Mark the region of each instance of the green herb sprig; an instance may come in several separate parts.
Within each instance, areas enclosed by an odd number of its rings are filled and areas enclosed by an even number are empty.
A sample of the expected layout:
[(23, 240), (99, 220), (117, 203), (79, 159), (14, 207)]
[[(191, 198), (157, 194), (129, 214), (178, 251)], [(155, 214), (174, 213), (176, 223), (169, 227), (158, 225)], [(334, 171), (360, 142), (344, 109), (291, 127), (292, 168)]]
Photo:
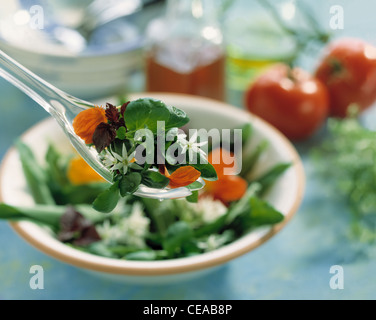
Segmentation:
[(353, 217), (353, 221), (351, 229), (357, 238), (368, 242), (376, 240), (376, 132), (365, 128), (356, 117), (351, 117), (342, 120), (336, 119), (330, 119), (328, 124), (330, 135), (321, 145), (312, 152), (318, 173), (326, 182), (331, 181), (333, 186), (332, 192), (341, 195), (348, 204)]

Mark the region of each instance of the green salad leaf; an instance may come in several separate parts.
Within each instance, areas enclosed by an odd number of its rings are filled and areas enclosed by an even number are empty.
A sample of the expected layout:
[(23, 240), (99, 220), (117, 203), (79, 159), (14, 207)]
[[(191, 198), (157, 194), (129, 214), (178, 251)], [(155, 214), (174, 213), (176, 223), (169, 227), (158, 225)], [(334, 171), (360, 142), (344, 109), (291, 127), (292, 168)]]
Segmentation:
[(177, 108), (173, 106), (167, 106), (168, 110), (169, 110), (170, 116), (168, 123), (166, 125), (166, 130), (176, 127), (179, 128), (184, 126), (189, 123), (190, 120), (186, 113), (180, 109)]
[(216, 181), (218, 178), (217, 173), (214, 167), (209, 163), (205, 164), (191, 164), (192, 167), (201, 172), (201, 177), (206, 180), (211, 181)]
[(259, 195), (264, 195), (275, 182), (282, 174), (286, 172), (286, 170), (290, 168), (292, 164), (290, 163), (281, 163), (276, 165), (270, 169), (260, 177), (258, 178), (254, 181), (252, 182), (258, 183), (260, 186)]
[(126, 260), (146, 261), (151, 261), (158, 260), (167, 256), (167, 253), (161, 250), (160, 251), (154, 250), (146, 250), (142, 251), (139, 251), (131, 253), (129, 253), (123, 258)]
[(117, 205), (120, 198), (119, 187), (119, 182), (116, 182), (108, 189), (100, 194), (99, 195), (96, 199), (93, 204), (93, 208), (98, 211), (104, 213), (109, 213), (113, 211)]
[(191, 203), (198, 203), (199, 199), (199, 192), (197, 191), (193, 191), (191, 196), (186, 197), (186, 200)]
[(163, 242), (163, 249), (170, 255), (174, 255), (175, 253), (179, 253), (181, 247), (183, 243), (191, 239), (194, 234), (192, 229), (185, 221), (180, 221), (173, 224), (168, 228), (166, 236)]
[(36, 204), (44, 204), (51, 205), (56, 204), (54, 200), (48, 185), (48, 177), (46, 173), (36, 160), (34, 155), (30, 148), (27, 145), (20, 141), (19, 140), (16, 144), (20, 157), (24, 174), (26, 179), (27, 184)]
[[(4, 204), (0, 204), (0, 219), (5, 220), (16, 221), (25, 220), (43, 224), (58, 230), (61, 217), (63, 216), (66, 211), (66, 206), (46, 205), (37, 205), (30, 207), (21, 207), (11, 206)], [(84, 217), (94, 223), (99, 223), (105, 221), (105, 216), (97, 211), (93, 209), (91, 205), (83, 204), (75, 206), (76, 210), (80, 212)]]
[[(106, 182), (85, 183), (81, 185), (74, 184), (68, 174), (71, 157), (60, 154), (57, 146), (49, 146), (45, 158), (45, 165), (39, 164), (30, 148), (22, 143), (18, 143), (25, 177), (37, 206), (23, 208), (0, 204), (0, 219), (12, 221), (26, 220), (51, 228), (57, 238), (73, 248), (105, 257), (141, 261), (151, 261), (187, 257), (197, 255), (217, 249), (237, 239), (253, 229), (266, 225), (273, 225), (283, 221), (284, 216), (262, 198), (279, 177), (289, 168), (291, 164), (278, 164), (250, 182), (247, 192), (240, 200), (227, 203), (222, 203), (206, 190), (203, 196), (198, 191), (204, 184), (197, 181), (186, 187), (192, 190), (192, 195), (185, 200), (169, 200), (161, 201), (136, 197), (133, 193), (137, 190), (140, 184), (153, 188), (163, 188), (169, 185), (171, 179), (159, 172), (163, 167), (137, 164), (133, 157), (134, 143), (129, 137), (131, 128), (150, 127), (149, 119), (167, 119), (168, 125), (174, 127), (186, 124), (189, 119), (185, 113), (174, 107), (167, 107), (163, 103), (149, 99), (136, 102), (126, 103), (120, 108), (110, 105), (106, 111), (111, 120), (108, 124), (114, 127), (120, 126), (116, 131), (116, 137), (111, 143), (111, 152), (115, 152), (125, 159), (117, 168), (114, 185), (110, 185)], [(262, 142), (258, 147), (245, 155), (247, 170), (250, 174), (266, 148), (266, 143)], [(211, 164), (192, 164), (205, 180), (217, 180), (216, 171)], [(130, 120), (131, 127), (122, 126), (124, 122), (123, 113), (137, 111), (138, 117)], [(246, 135), (241, 142), (248, 144), (252, 136), (252, 127), (245, 125)], [(172, 174), (179, 166), (166, 165), (166, 169)], [(128, 164), (127, 170), (122, 166)]]
[(162, 188), (166, 187), (169, 183), (170, 182), (168, 178), (160, 173), (156, 171), (146, 171), (142, 173), (142, 183), (146, 186), (152, 188)]
[(189, 119), (185, 112), (175, 107), (168, 106), (161, 101), (148, 98), (143, 98), (130, 102), (126, 110), (125, 115), (127, 127), (129, 130), (134, 131), (141, 129), (147, 128), (157, 134), (157, 125), (158, 121), (164, 121), (166, 130), (176, 127), (181, 127), (188, 123)]
[(121, 196), (124, 197), (129, 194), (134, 194), (132, 193), (136, 192), (140, 185), (142, 180), (142, 178), (141, 174), (136, 172), (133, 172), (129, 174), (122, 177), (119, 183), (119, 188)]

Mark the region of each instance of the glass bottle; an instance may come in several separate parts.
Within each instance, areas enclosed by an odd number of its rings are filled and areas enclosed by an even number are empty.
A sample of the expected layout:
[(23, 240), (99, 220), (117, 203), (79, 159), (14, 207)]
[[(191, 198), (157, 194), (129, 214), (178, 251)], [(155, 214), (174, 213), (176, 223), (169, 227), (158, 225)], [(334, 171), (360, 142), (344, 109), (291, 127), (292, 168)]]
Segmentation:
[(225, 101), (225, 51), (223, 43), (223, 37), (216, 16), (215, 0), (168, 0), (166, 13), (164, 18), (153, 21), (148, 28), (146, 50), (146, 90), (153, 92), (171, 92), (198, 95)]
[[(244, 95), (244, 91), (248, 89), (256, 78), (269, 67), (278, 62), (287, 62), (292, 60), (297, 49), (295, 39), (286, 30), (282, 29), (272, 12), (265, 7), (262, 0), (251, 1), (247, 0), (238, 0), (232, 6), (227, 13), (224, 23), (225, 36), (228, 40), (227, 45), (227, 74), (228, 98), (231, 103), (238, 106), (243, 106)], [(275, 0), (267, 2), (272, 3), (280, 18), (286, 24), (295, 20), (296, 10), (295, 0)]]

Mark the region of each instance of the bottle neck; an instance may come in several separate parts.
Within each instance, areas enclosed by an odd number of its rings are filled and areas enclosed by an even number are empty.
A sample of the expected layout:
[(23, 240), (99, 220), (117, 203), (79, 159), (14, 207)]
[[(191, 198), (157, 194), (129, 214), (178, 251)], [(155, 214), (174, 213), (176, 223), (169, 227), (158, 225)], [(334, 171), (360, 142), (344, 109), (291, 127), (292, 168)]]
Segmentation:
[(216, 21), (216, 9), (214, 5), (214, 0), (167, 0), (167, 10), (166, 14), (168, 19), (193, 19), (206, 21), (210, 23)]

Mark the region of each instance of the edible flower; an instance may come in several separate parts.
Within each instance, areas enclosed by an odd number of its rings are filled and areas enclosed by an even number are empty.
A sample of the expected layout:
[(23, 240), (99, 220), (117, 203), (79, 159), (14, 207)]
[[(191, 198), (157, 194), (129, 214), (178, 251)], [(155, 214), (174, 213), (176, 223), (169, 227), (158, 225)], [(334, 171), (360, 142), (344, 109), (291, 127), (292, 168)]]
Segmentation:
[(199, 155), (202, 159), (206, 159), (206, 153), (200, 148), (205, 145), (209, 142), (207, 141), (201, 142), (197, 142), (198, 136), (198, 132), (196, 131), (189, 140), (190, 141), (186, 140), (186, 134), (179, 134), (177, 138), (177, 142), (182, 146), (182, 149), (181, 154), (185, 154), (188, 153), (189, 157), (189, 161), (195, 161), (194, 157), (195, 155)]
[(106, 112), (104, 108), (100, 107), (95, 107), (83, 111), (78, 114), (73, 121), (73, 128), (75, 132), (80, 138), (84, 140), (86, 144), (93, 144), (93, 137), (94, 133), (98, 126), (102, 123), (107, 123)]
[(129, 166), (135, 161), (135, 152), (134, 152), (129, 155), (126, 147), (123, 143), (122, 149), (122, 153), (121, 155), (115, 152), (107, 150), (106, 148), (105, 154), (103, 157), (103, 163), (109, 170), (113, 172), (118, 170), (124, 174), (124, 175), (127, 174)]
[[(179, 134), (176, 142), (175, 139), (176, 133), (179, 133), (179, 129), (188, 123), (189, 119), (185, 112), (175, 107), (170, 107), (161, 101), (148, 98), (144, 98), (128, 102), (119, 107), (107, 102), (105, 109), (97, 107), (85, 110), (78, 114), (73, 122), (73, 127), (76, 134), (84, 140), (86, 144), (95, 149), (101, 164), (109, 170), (113, 175), (114, 184), (107, 190), (99, 195), (94, 202), (94, 208), (98, 211), (105, 213), (111, 212), (116, 206), (120, 198), (136, 192), (142, 184), (154, 189), (163, 189), (169, 184), (170, 188), (185, 187), (195, 182), (204, 171), (203, 179), (216, 179), (217, 175), (206, 159), (207, 155), (200, 147), (206, 145), (207, 141), (199, 139), (197, 130), (188, 141), (185, 134)], [(171, 164), (169, 150), (178, 150), (184, 157), (185, 162), (177, 164), (176, 171), (170, 175), (165, 166), (155, 162), (155, 154), (159, 161), (160, 155)], [(136, 151), (140, 150), (141, 146), (147, 153), (147, 164), (142, 158), (136, 159)], [(164, 122), (165, 128), (169, 128), (169, 132), (173, 137), (172, 141), (165, 131), (160, 132), (158, 122)], [(195, 166), (197, 160), (204, 160), (199, 162), (200, 166)], [(155, 170), (160, 168), (160, 174)], [(154, 156), (150, 159), (149, 154)]]
[(185, 221), (189, 221), (190, 223), (194, 223), (194, 222), (200, 226), (211, 223), (215, 221), (225, 214), (229, 210), (222, 202), (218, 200), (214, 200), (211, 196), (204, 196), (196, 203), (192, 203), (186, 202), (187, 208), (181, 214)]
[(142, 249), (146, 247), (145, 238), (149, 231), (150, 219), (145, 216), (143, 207), (139, 202), (135, 202), (132, 208), (132, 210), (129, 216), (121, 218), (116, 225), (112, 225), (109, 220), (105, 220), (103, 224), (96, 227), (100, 236), (107, 245), (112, 245), (118, 243), (130, 246), (134, 248)]
[(98, 182), (106, 182), (97, 172), (93, 170), (91, 166), (89, 166), (83, 158), (79, 156), (77, 156), (70, 161), (68, 168), (67, 175), (70, 182), (75, 185), (81, 185)]
[[(247, 181), (240, 177), (231, 173), (232, 165), (225, 164), (223, 161), (224, 158), (233, 157), (232, 153), (226, 150), (219, 148), (217, 148), (210, 153), (208, 157), (208, 161), (213, 165), (217, 173), (218, 177), (218, 181), (207, 181), (205, 188), (205, 193), (212, 196), (213, 198), (221, 201), (225, 204), (229, 204), (230, 202), (238, 200), (242, 198), (246, 192), (248, 185)], [(230, 171), (230, 174), (224, 175), (225, 168)], [(213, 163), (215, 159), (220, 159), (220, 163), (218, 164)]]
[(167, 171), (168, 170), (165, 170), (165, 174), (169, 179), (170, 180), (169, 187), (174, 189), (175, 188), (184, 187), (189, 185), (196, 181), (201, 175), (201, 172), (200, 172), (193, 167), (191, 166), (186, 166), (178, 169), (170, 175)]

